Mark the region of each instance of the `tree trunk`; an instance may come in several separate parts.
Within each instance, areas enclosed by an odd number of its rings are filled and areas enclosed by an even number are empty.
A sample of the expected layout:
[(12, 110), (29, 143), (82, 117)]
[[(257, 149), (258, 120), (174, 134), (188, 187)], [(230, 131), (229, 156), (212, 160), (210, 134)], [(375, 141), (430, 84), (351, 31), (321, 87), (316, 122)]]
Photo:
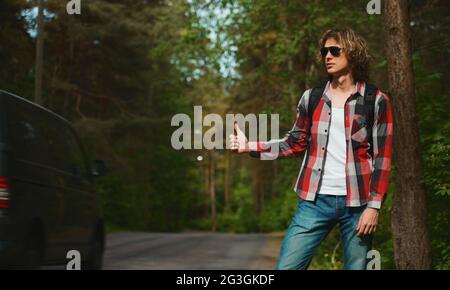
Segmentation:
[[(204, 160), (205, 164), (202, 168), (203, 172), (204, 190), (204, 198), (205, 200), (209, 200), (209, 194), (210, 173), (209, 156), (210, 155), (205, 152), (204, 156)], [(204, 205), (203, 209), (204, 213), (203, 217), (208, 217), (210, 214), (210, 207), (209, 202), (205, 202)]]
[(393, 105), (394, 126), (393, 155), (395, 170), (395, 192), (392, 213), (392, 226), (395, 262), (398, 269), (431, 269), (431, 250), (427, 227), (427, 215), (425, 191), (421, 183), (422, 176), (420, 147), (416, 112), (415, 107), (415, 91), (410, 37), (408, 4), (406, 0), (389, 0), (385, 2), (384, 19), (386, 25), (389, 90)]
[(44, 0), (39, 0), (38, 5), (37, 29), (36, 55), (35, 70), (35, 92), (34, 101), (39, 104), (43, 104), (42, 95), (42, 85), (43, 63), (43, 53), (44, 31)]
[(268, 164), (269, 166), (269, 161), (262, 161), (258, 159), (252, 159), (250, 164), (251, 176), (251, 185), (253, 196), (254, 207), (256, 215), (260, 215), (264, 208), (264, 197), (267, 190), (267, 186), (268, 180), (271, 180), (271, 178), (267, 173), (269, 169)]
[(209, 162), (209, 191), (210, 197), (211, 215), (212, 231), (215, 232), (216, 230), (216, 203), (215, 182), (215, 167), (214, 160), (212, 152), (210, 155)]
[(229, 206), (230, 186), (230, 150), (226, 150), (225, 157), (225, 161), (224, 180), (224, 205), (225, 211), (228, 211), (229, 210)]

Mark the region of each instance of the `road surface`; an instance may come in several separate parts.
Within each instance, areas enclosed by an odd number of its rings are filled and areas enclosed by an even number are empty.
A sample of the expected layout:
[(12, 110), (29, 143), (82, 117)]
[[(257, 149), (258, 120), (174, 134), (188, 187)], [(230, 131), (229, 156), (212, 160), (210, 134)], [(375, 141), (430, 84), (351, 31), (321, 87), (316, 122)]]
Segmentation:
[(104, 269), (162, 269), (195, 270), (205, 269), (209, 270), (260, 269), (274, 269), (281, 240), (280, 235), (272, 234), (239, 234), (201, 233), (136, 233), (126, 232), (124, 233), (116, 233), (108, 235), (104, 261)]

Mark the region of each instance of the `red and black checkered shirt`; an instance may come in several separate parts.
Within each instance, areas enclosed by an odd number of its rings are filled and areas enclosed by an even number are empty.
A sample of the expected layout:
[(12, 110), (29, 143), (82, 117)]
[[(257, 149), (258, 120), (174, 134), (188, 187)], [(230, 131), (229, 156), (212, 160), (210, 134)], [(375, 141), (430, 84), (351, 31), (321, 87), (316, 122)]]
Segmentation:
[[(372, 136), (368, 136), (367, 123), (367, 117), (363, 112), (365, 82), (358, 82), (356, 86), (356, 92), (349, 97), (345, 104), (345, 129), (347, 149), (346, 164), (347, 206), (354, 207), (365, 205), (374, 208), (380, 208), (385, 198), (388, 188), (391, 162), (393, 129), (391, 105), (388, 97), (379, 90), (376, 92)], [(331, 116), (331, 101), (329, 95), (330, 82), (328, 82), (315, 110), (312, 115), (311, 129), (309, 130), (310, 122), (308, 115), (308, 105), (311, 90), (307, 90), (302, 96), (299, 102), (294, 126), (283, 139), (267, 141), (249, 142), (251, 154), (260, 156), (273, 154), (277, 156), (266, 157), (271, 159), (303, 156), (305, 151), (309, 152), (305, 156), (294, 189), (301, 199), (314, 200), (320, 188), (326, 156)], [(370, 143), (368, 138), (372, 138), (373, 149), (372, 147), (373, 156), (369, 153)]]

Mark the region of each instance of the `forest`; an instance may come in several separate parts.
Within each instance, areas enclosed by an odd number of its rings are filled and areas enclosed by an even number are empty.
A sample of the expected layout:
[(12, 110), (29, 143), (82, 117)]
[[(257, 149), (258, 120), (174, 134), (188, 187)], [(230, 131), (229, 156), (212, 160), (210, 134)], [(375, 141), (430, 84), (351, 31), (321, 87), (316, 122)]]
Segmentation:
[[(444, 0), (420, 0), (398, 1), (407, 5), (409, 19), (402, 19), (412, 38), (408, 39), (413, 85), (402, 100), (394, 92), (389, 65), (399, 54), (390, 38), (394, 0), (381, 1), (383, 5), (391, 5), (379, 14), (367, 14), (367, 0), (281, 0), (81, 0), (81, 14), (67, 14), (65, 0), (1, 0), (0, 6), (0, 88), (38, 103), (68, 119), (76, 129), (91, 158), (106, 160), (109, 172), (96, 183), (103, 200), (103, 209), (109, 232), (125, 230), (163, 232), (202, 231), (242, 233), (285, 231), (296, 208), (298, 198), (293, 188), (303, 158), (267, 161), (237, 155), (225, 149), (174, 149), (170, 139), (178, 127), (171, 123), (176, 114), (185, 114), (194, 120), (194, 106), (201, 106), (203, 116), (216, 113), (225, 120), (226, 114), (279, 114), (281, 137), (292, 127), (297, 104), (303, 92), (327, 78), (323, 66), (317, 59), (318, 41), (324, 31), (333, 27), (350, 27), (366, 38), (372, 58), (369, 81), (391, 96), (395, 113), (403, 111), (405, 102), (412, 105), (409, 123), (397, 126), (418, 136), (417, 144), (408, 143), (394, 133), (394, 155), (388, 197), (382, 208), (373, 247), (381, 253), (382, 269), (412, 268), (403, 262), (402, 250), (395, 246), (396, 239), (410, 235), (412, 230), (399, 228), (395, 217), (412, 215), (418, 207), (424, 215), (419, 225), (429, 236), (416, 236), (418, 240), (429, 239), (430, 254), (419, 268), (450, 269), (450, 170), (450, 110), (449, 66), (450, 50), (450, 4)], [(311, 267), (317, 269), (340, 269), (342, 265), (339, 231), (335, 228), (320, 247)], [(420, 187), (417, 194), (407, 195), (409, 206), (401, 206), (400, 191), (406, 194), (410, 183)], [(37, 30), (39, 1), (44, 6), (42, 31)], [(208, 131), (208, 125), (195, 130), (192, 123), (191, 139)], [(38, 35), (42, 36), (41, 59), (36, 51)], [(397, 153), (402, 148), (412, 148), (413, 156)], [(415, 159), (420, 166), (409, 171), (408, 163)], [(41, 73), (41, 90), (36, 92), (36, 81)], [(406, 255), (412, 256), (412, 248), (403, 250)]]

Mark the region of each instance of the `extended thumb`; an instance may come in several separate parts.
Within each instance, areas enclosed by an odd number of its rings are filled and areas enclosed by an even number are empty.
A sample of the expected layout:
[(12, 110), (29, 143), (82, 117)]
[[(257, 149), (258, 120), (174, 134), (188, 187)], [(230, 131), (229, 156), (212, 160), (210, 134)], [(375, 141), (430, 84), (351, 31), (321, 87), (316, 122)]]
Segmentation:
[(234, 125), (236, 132), (236, 134), (240, 135), (238, 134), (243, 134), (243, 133), (239, 127), (238, 123), (236, 122), (235, 121)]

